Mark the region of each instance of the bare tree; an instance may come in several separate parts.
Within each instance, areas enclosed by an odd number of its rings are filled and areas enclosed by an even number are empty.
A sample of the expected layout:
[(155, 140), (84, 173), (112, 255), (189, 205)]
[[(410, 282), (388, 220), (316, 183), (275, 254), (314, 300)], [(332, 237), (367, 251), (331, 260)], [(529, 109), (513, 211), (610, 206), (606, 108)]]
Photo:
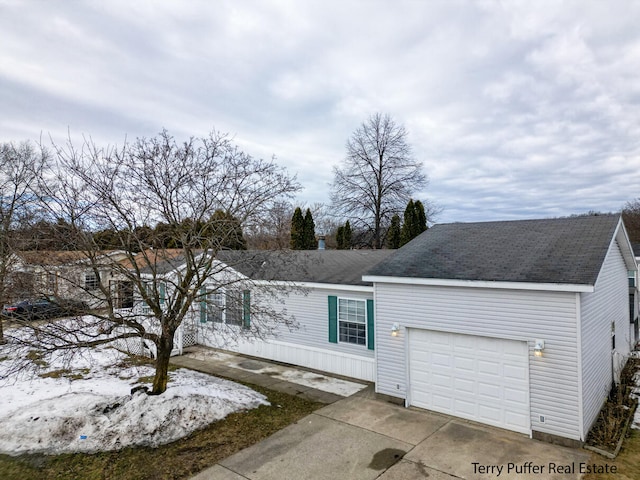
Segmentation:
[(260, 216), (260, 223), (254, 224), (247, 233), (247, 240), (249, 248), (265, 250), (270, 249), (274, 249), (278, 250), (288, 248), (290, 239), (291, 219), (293, 212), (293, 207), (291, 203), (286, 201), (274, 202), (267, 212)]
[(347, 152), (344, 167), (334, 167), (334, 179), (332, 187), (332, 201), (334, 206), (347, 218), (352, 220), (354, 229), (365, 229), (372, 233), (371, 246), (381, 249), (384, 239), (384, 234), (392, 216), (401, 213), (408, 200), (413, 192), (427, 186), (427, 178), (423, 171), (423, 164), (413, 158), (411, 148), (407, 140), (408, 135), (404, 126), (397, 124), (390, 116), (376, 113), (361, 125), (348, 140), (346, 146)]
[[(52, 216), (63, 219), (73, 230), (68, 239), (82, 255), (82, 260), (54, 271), (68, 287), (68, 292), (82, 291), (84, 301), (93, 309), (91, 314), (71, 322), (49, 322), (41, 326), (29, 324), (34, 334), (28, 338), (46, 350), (70, 350), (120, 339), (142, 338), (154, 346), (156, 370), (151, 394), (162, 394), (167, 388), (169, 358), (174, 345), (174, 335), (184, 319), (191, 318), (202, 304), (211, 302), (211, 308), (217, 308), (215, 292), (252, 288), (251, 280), (233, 274), (232, 265), (218, 261), (217, 254), (237, 230), (221, 223), (232, 221), (244, 224), (257, 224), (264, 213), (300, 188), (297, 182), (273, 162), (255, 159), (236, 148), (226, 135), (214, 132), (205, 138), (192, 138), (180, 144), (165, 131), (153, 138), (142, 138), (118, 148), (101, 149), (88, 140), (77, 150), (70, 141), (65, 147), (54, 146), (55, 166), (49, 179), (42, 185), (44, 201)], [(242, 334), (259, 336), (267, 319), (287, 322), (287, 318), (275, 309), (254, 301), (250, 308), (264, 323), (254, 322)], [(146, 227), (163, 223), (162, 234), (175, 236), (179, 249), (151, 248), (155, 242)], [(104, 252), (96, 240), (93, 232), (109, 230), (119, 245), (118, 252)], [(226, 305), (229, 311), (238, 312), (238, 306)], [(144, 308), (134, 308), (134, 296)], [(218, 282), (212, 287), (209, 280), (215, 277)], [(247, 301), (235, 298), (241, 307)]]
[[(0, 307), (10, 299), (15, 299), (15, 291), (12, 286), (17, 288), (18, 278), (15, 274), (16, 259), (15, 252), (17, 239), (15, 233), (19, 227), (24, 227), (26, 221), (30, 221), (35, 213), (35, 195), (32, 189), (44, 166), (47, 155), (44, 149), (39, 150), (28, 142), (23, 142), (17, 145), (9, 143), (0, 145)], [(2, 318), (0, 316), (0, 343), (4, 343), (4, 332)]]
[(625, 205), (622, 211), (622, 216), (631, 241), (635, 243), (640, 242), (640, 198), (637, 198), (632, 201), (628, 201)]

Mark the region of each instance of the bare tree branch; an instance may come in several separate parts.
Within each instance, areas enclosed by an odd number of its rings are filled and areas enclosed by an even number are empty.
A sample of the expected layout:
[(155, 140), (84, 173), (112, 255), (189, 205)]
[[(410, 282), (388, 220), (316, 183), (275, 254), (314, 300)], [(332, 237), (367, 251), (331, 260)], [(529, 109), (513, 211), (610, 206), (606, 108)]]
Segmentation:
[(366, 229), (372, 233), (372, 247), (381, 248), (384, 241), (384, 234), (392, 216), (401, 212), (414, 191), (423, 188), (427, 185), (427, 177), (423, 171), (423, 164), (413, 158), (410, 146), (407, 141), (407, 130), (402, 126), (397, 124), (390, 116), (376, 113), (360, 126), (348, 140), (346, 145), (347, 153), (344, 166), (334, 168), (334, 179), (332, 187), (332, 204), (346, 217), (352, 219), (356, 229)]

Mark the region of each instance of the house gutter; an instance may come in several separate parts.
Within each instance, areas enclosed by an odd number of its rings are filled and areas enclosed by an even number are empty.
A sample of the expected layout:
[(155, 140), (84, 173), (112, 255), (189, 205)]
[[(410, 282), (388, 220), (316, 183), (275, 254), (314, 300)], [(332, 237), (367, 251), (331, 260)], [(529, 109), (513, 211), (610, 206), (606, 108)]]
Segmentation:
[(363, 281), (378, 283), (383, 283), (416, 285), (458, 287), (498, 289), (521, 290), (546, 291), (579, 292), (594, 292), (594, 286), (585, 284), (540, 283), (526, 282), (514, 282), (467, 280), (427, 278), (365, 275)]

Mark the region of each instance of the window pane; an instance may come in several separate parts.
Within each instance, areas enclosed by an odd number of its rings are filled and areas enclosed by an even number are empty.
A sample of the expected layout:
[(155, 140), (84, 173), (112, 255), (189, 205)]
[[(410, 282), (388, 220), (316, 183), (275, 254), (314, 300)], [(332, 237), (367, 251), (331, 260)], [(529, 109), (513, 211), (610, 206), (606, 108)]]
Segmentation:
[(366, 345), (366, 332), (365, 325), (357, 323), (347, 322), (340, 322), (339, 330), (340, 338), (338, 339), (342, 342), (350, 343), (358, 345)]
[(225, 323), (229, 325), (233, 325), (242, 326), (242, 298), (241, 291), (237, 290), (227, 292), (225, 309), (226, 319)]
[(224, 305), (223, 304), (223, 297), (222, 293), (218, 292), (215, 292), (207, 294), (207, 321), (222, 323), (223, 319), (222, 314)]

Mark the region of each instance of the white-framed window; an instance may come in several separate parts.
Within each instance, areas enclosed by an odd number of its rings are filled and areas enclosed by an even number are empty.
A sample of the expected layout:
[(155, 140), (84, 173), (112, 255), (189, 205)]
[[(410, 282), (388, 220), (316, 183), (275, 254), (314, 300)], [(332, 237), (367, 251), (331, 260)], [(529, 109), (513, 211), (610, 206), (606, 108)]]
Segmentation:
[(207, 321), (212, 322), (220, 323), (224, 323), (224, 294), (219, 291), (214, 292), (207, 293)]
[(100, 280), (99, 276), (97, 272), (91, 271), (85, 273), (85, 289), (90, 291), (92, 290), (96, 290), (98, 289), (100, 284)]
[(367, 335), (366, 328), (366, 300), (359, 300), (343, 298), (338, 298), (338, 336), (339, 342), (348, 343), (359, 345), (366, 346)]
[(206, 294), (206, 321), (209, 322), (240, 326), (243, 324), (243, 295), (241, 290), (222, 290), (220, 289)]

